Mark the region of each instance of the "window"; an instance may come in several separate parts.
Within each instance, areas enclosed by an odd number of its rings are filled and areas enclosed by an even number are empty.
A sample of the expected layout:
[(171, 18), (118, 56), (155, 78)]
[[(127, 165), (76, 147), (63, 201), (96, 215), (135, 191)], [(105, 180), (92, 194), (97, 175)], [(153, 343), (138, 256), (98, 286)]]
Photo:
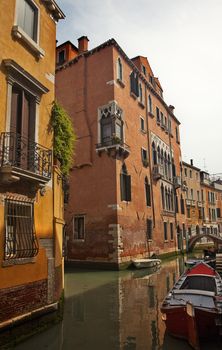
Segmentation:
[(221, 209), (219, 208), (215, 209), (217, 210), (217, 217), (220, 218), (221, 218)]
[(147, 238), (148, 240), (152, 240), (152, 220), (151, 219), (147, 219)]
[(149, 94), (148, 99), (148, 111), (151, 113), (153, 113), (152, 100), (151, 96)]
[(74, 240), (84, 240), (85, 238), (85, 216), (75, 216), (73, 219), (73, 226)]
[(160, 112), (158, 107), (156, 107), (156, 115), (157, 123), (160, 123)]
[(204, 194), (202, 189), (201, 192), (201, 200), (204, 201)]
[(176, 194), (175, 199), (175, 212), (178, 213), (179, 212), (178, 203), (178, 197)]
[(130, 76), (130, 81), (131, 93), (133, 93), (137, 98), (139, 95), (139, 90), (138, 77), (137, 73), (136, 73), (132, 71), (132, 72)]
[(192, 200), (193, 198), (193, 189), (190, 189), (191, 197)]
[(163, 211), (165, 208), (165, 196), (164, 187), (162, 183), (161, 187), (161, 191), (162, 205)]
[(152, 146), (152, 154), (153, 164), (156, 165), (157, 163), (157, 153), (155, 144), (153, 141)]
[(17, 22), (18, 26), (22, 28), (25, 33), (32, 39), (36, 42), (37, 42), (37, 38), (38, 20), (38, 10), (37, 8), (31, 0), (21, 0), (18, 7), (17, 8), (18, 13)]
[(139, 102), (143, 103), (143, 92), (142, 85), (143, 84), (139, 83)]
[(41, 98), (42, 94), (47, 93), (49, 90), (45, 87), (21, 67), (12, 60), (4, 60), (3, 62), (4, 66), (7, 71), (7, 80), (14, 83), (9, 85), (7, 98), (10, 103), (10, 107), (7, 114), (7, 125), (9, 125), (9, 129), (7, 133), (2, 133), (2, 149), (3, 153), (2, 161), (18, 168), (30, 171), (44, 177), (51, 178), (51, 163), (52, 151), (36, 143), (36, 121), (37, 117), (36, 112), (37, 106)]
[(145, 190), (146, 200), (146, 204), (147, 206), (151, 206), (151, 198), (150, 185), (148, 181), (148, 179), (149, 178), (145, 177)]
[(191, 217), (190, 214), (190, 208), (188, 206), (187, 211), (187, 217), (190, 218)]
[(184, 173), (187, 178), (187, 168), (184, 168)]
[(185, 214), (184, 200), (182, 196), (182, 194), (180, 200), (181, 210), (181, 214)]
[(117, 79), (120, 79), (118, 80), (123, 81), (123, 71), (122, 62), (120, 58), (118, 58), (117, 63)]
[(39, 250), (34, 228), (34, 207), (32, 202), (28, 202), (19, 200), (6, 199), (5, 202), (5, 260), (21, 258), (28, 258), (33, 257), (37, 255)]
[(100, 109), (100, 136), (101, 144), (105, 146), (106, 145), (118, 144), (122, 142), (123, 138), (123, 128), (122, 111), (115, 102), (113, 102), (101, 108)]
[(167, 225), (167, 222), (164, 222), (164, 240), (167, 241), (168, 239)]
[(192, 178), (192, 170), (190, 170), (190, 178)]
[(142, 72), (146, 77), (146, 68), (143, 64), (142, 67)]
[(198, 189), (197, 192), (197, 200), (200, 201), (200, 193)]
[(145, 122), (143, 118), (141, 116), (140, 119), (140, 127), (141, 131), (145, 131)]
[(123, 201), (131, 201), (131, 177), (132, 176), (128, 175), (127, 169), (125, 164), (123, 164), (120, 176), (120, 181), (121, 199)]
[(182, 225), (183, 235), (184, 240), (186, 237), (186, 228), (184, 222)]
[(170, 239), (173, 240), (174, 238), (173, 225), (173, 223), (170, 223)]
[(58, 54), (58, 64), (63, 64), (65, 61), (65, 50), (61, 50)]
[(143, 165), (146, 167), (148, 166), (148, 163), (147, 150), (146, 151), (143, 147), (141, 150), (141, 156)]

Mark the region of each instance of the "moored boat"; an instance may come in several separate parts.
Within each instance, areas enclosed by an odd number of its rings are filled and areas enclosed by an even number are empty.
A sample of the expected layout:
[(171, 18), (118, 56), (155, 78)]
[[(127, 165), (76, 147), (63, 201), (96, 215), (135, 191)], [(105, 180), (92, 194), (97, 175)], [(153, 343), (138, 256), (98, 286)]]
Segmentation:
[(167, 332), (174, 336), (187, 339), (191, 346), (195, 349), (199, 349), (199, 338), (214, 337), (222, 333), (222, 280), (219, 274), (214, 269), (204, 262), (199, 262), (189, 269), (182, 275), (164, 300), (161, 307), (162, 317), (165, 322)]
[(157, 266), (161, 264), (161, 260), (160, 259), (144, 258), (142, 259), (134, 259), (133, 258), (132, 263), (134, 266), (135, 267), (139, 269), (142, 268), (151, 268)]

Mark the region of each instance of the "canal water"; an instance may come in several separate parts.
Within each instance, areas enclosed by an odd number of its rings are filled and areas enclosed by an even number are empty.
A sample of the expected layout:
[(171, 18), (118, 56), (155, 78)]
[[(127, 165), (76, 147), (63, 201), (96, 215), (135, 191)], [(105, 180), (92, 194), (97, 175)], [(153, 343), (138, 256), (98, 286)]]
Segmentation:
[[(184, 269), (184, 262), (182, 257), (164, 262), (158, 271), (151, 273), (146, 269), (140, 270), (129, 270), (117, 272), (97, 271), (90, 271), (71, 269), (65, 271), (65, 297), (64, 318), (61, 323), (40, 334), (35, 336), (15, 347), (16, 350), (135, 350), (190, 350), (189, 345), (184, 341), (175, 339), (165, 334), (165, 327), (160, 315), (160, 305), (165, 296)], [(201, 350), (222, 350), (222, 343), (208, 343), (201, 344)]]

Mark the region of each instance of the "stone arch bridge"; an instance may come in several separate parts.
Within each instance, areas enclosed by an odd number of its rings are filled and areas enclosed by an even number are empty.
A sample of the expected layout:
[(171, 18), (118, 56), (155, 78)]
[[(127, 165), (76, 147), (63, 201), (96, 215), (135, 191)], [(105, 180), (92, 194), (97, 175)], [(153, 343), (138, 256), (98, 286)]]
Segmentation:
[(188, 250), (190, 253), (193, 249), (196, 243), (201, 240), (201, 239), (205, 237), (217, 244), (222, 244), (222, 237), (216, 235), (210, 234), (197, 234), (199, 235), (192, 236), (188, 241)]

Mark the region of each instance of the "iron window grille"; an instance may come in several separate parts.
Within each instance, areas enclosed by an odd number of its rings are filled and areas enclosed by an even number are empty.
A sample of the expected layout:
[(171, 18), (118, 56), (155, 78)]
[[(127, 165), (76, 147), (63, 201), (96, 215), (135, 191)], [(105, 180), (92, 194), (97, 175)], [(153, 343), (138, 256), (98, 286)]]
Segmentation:
[(83, 216), (75, 216), (73, 219), (73, 228), (74, 240), (84, 240), (85, 238), (85, 217)]
[(32, 202), (28, 202), (20, 200), (5, 199), (5, 241), (4, 254), (5, 260), (15, 259), (20, 258), (28, 258), (35, 257), (38, 253), (39, 250), (38, 243), (34, 227), (34, 206)]

